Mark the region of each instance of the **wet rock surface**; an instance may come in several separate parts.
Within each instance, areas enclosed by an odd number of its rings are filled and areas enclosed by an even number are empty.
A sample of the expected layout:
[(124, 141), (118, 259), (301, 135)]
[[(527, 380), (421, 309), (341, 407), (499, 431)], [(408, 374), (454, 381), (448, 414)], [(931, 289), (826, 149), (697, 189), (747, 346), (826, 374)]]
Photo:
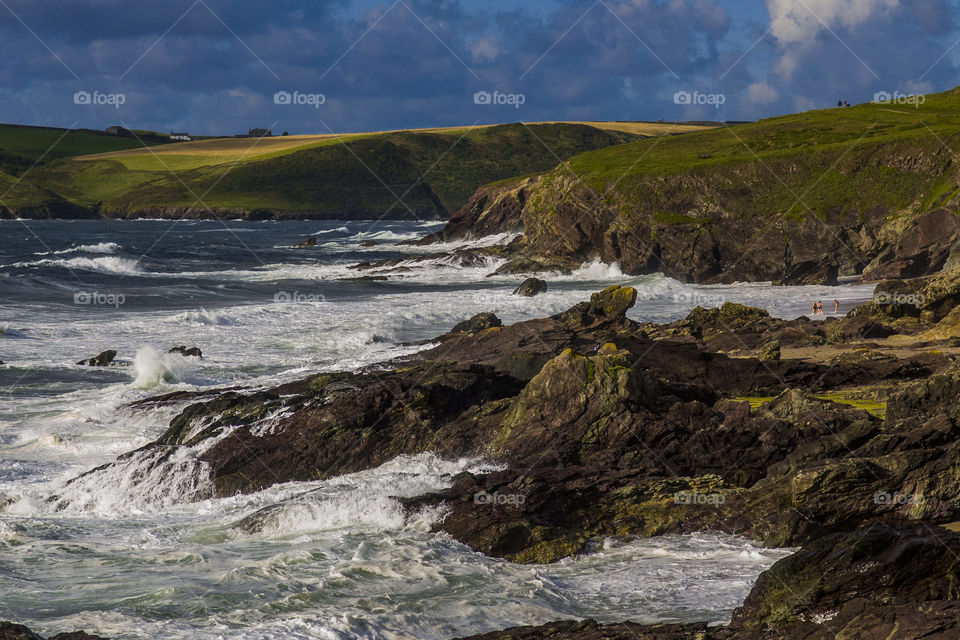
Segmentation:
[(532, 297), (542, 293), (546, 292), (548, 287), (546, 281), (535, 277), (531, 277), (526, 280), (518, 287), (513, 291), (513, 295), (518, 295), (526, 297)]
[(77, 362), (78, 365), (87, 366), (109, 366), (113, 361), (117, 354), (117, 351), (113, 350), (107, 350), (94, 357), (88, 358)]

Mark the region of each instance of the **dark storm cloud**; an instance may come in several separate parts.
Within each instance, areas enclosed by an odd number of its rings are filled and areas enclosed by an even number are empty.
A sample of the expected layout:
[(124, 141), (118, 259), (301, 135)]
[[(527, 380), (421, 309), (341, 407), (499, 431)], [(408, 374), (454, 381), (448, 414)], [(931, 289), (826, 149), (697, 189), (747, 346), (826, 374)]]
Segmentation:
[[(845, 3), (809, 0), (803, 4), (823, 13), (823, 25), (799, 14), (772, 26), (760, 0), (748, 21), (733, 22), (722, 0), (623, 0), (552, 2), (545, 0), (509, 9), (491, 9), (486, 3), (413, 0), (375, 2), (263, 0), (177, 0), (152, 4), (115, 0), (5, 0), (35, 35), (0, 6), (0, 91), (5, 121), (98, 127), (122, 121), (138, 127), (227, 134), (276, 122), (279, 130), (314, 132), (547, 119), (619, 119), (752, 118), (834, 103), (841, 92), (852, 102), (867, 100), (880, 89), (944, 90), (954, 83), (957, 59), (952, 53), (923, 75), (955, 40), (957, 7), (946, 0), (851, 0)], [(124, 93), (122, 107), (74, 105), (72, 95), (79, 90)], [(676, 91), (723, 92), (723, 107), (674, 104)], [(322, 93), (327, 101), (321, 106), (273, 104), (275, 91)], [(475, 93), (523, 94), (523, 105), (475, 104)], [(791, 0), (763, 0), (778, 17)]]

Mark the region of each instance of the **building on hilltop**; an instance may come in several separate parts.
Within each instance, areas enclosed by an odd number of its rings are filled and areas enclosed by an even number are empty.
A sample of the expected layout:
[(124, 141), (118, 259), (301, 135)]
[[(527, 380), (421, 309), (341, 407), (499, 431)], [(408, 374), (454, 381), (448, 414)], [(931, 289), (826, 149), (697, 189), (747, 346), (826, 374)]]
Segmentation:
[(125, 136), (131, 137), (134, 135), (132, 131), (121, 126), (110, 126), (105, 129), (106, 133), (110, 135)]
[(191, 141), (192, 139), (189, 134), (190, 133), (184, 132), (170, 132), (170, 140), (183, 141)]

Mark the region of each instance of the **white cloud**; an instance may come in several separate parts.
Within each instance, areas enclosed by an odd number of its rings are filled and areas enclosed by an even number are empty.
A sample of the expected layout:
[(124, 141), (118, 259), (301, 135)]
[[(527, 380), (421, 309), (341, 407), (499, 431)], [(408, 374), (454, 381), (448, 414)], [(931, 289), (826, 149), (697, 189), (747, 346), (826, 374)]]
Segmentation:
[(813, 39), (819, 32), (827, 27), (835, 30), (838, 26), (848, 29), (853, 29), (878, 14), (891, 11), (899, 6), (899, 0), (765, 0), (771, 19), (771, 32), (782, 45), (805, 43)]
[(764, 82), (756, 82), (748, 86), (748, 97), (750, 101), (756, 104), (769, 104), (775, 102), (779, 99), (779, 94), (777, 90)]
[(498, 56), (500, 52), (499, 42), (494, 37), (484, 37), (468, 43), (467, 47), (471, 54), (472, 62), (489, 62), (495, 60)]

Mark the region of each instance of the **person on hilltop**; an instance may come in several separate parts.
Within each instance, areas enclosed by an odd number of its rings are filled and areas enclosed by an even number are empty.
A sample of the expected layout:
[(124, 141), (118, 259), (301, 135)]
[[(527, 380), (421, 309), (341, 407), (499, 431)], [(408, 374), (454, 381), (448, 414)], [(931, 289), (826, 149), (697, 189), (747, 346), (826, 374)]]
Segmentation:
[(838, 100), (837, 106), (839, 107), (843, 107), (843, 100)]

